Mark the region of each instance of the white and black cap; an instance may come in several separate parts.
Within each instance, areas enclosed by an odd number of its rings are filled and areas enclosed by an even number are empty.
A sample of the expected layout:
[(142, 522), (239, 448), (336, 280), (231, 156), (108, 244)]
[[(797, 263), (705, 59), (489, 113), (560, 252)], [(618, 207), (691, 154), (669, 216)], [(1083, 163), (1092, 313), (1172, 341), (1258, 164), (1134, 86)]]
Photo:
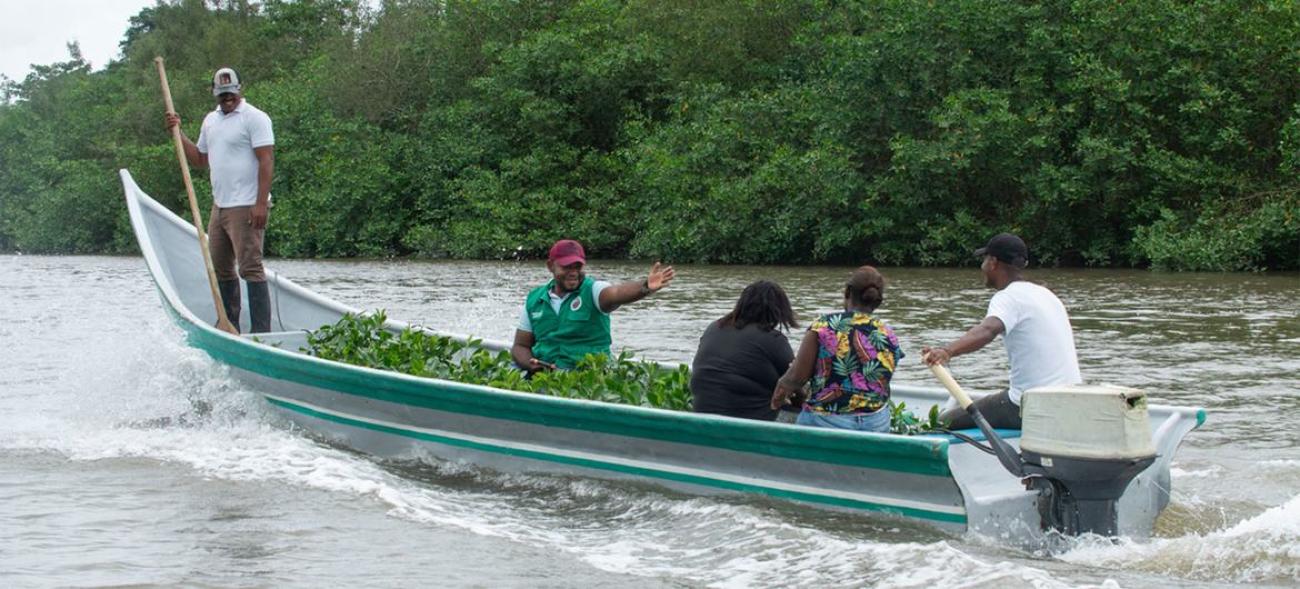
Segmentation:
[(238, 74), (231, 68), (226, 67), (217, 70), (214, 74), (213, 79), (213, 96), (219, 96), (225, 93), (238, 93), (242, 90)]

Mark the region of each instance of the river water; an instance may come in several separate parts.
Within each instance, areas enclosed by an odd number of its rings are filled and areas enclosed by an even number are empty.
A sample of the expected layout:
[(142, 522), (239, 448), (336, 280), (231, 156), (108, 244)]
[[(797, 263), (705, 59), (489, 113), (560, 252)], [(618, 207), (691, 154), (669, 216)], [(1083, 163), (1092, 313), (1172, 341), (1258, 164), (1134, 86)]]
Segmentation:
[[(885, 587), (1191, 587), (1300, 585), (1300, 432), (1291, 422), (1300, 419), (1300, 274), (1170, 274), (1115, 270), (1039, 270), (1030, 277), (1057, 291), (1070, 309), (1085, 379), (1144, 387), (1156, 402), (1204, 406), (1209, 422), (1188, 436), (1173, 466), (1173, 500), (1150, 541), (1084, 542), (1056, 555), (1027, 553), (977, 536), (953, 536), (887, 518), (827, 513), (753, 497), (692, 497), (646, 485), (550, 476), (505, 475), (464, 465), (382, 462), (327, 445), (293, 429), (203, 354), (189, 348), (164, 313), (140, 258), (0, 256), (0, 587), (186, 586), (191, 587), (445, 586), (516, 587), (880, 586)], [(385, 308), (391, 317), (492, 339), (509, 339), (526, 289), (547, 277), (539, 262), (274, 261), (272, 267), (300, 284), (359, 308)], [(762, 277), (784, 284), (803, 319), (838, 305), (848, 268), (686, 266), (668, 290), (614, 314), (615, 343), (653, 359), (689, 362), (704, 325), (727, 310), (744, 284)], [(884, 269), (890, 281), (881, 315), (898, 331), (906, 354), (897, 381), (933, 385), (919, 362), (920, 346), (946, 342), (980, 319), (990, 294), (973, 269)], [(953, 363), (954, 374), (972, 390), (996, 390), (1005, 380), (1005, 354), (998, 343)], [(645, 273), (642, 264), (593, 262), (593, 276), (625, 280)]]

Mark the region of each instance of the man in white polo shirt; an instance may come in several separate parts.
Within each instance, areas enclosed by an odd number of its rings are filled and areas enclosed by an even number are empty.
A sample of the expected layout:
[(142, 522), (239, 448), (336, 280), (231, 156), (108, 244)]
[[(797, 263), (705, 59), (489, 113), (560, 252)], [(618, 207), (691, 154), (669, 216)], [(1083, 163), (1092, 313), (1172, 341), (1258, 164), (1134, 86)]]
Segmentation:
[[(923, 347), (922, 360), (928, 365), (945, 364), (953, 357), (981, 349), (1002, 333), (1010, 364), (1010, 383), (1006, 391), (979, 399), (974, 403), (994, 428), (1021, 429), (1020, 401), (1023, 391), (1041, 386), (1078, 384), (1082, 382), (1072, 329), (1064, 304), (1048, 289), (1027, 281), (1022, 272), (1027, 265), (1028, 253), (1025, 243), (1017, 236), (1005, 233), (993, 237), (986, 246), (974, 252), (983, 258), (981, 268), (987, 286), (998, 290), (990, 301), (985, 319), (955, 341), (938, 348)], [(940, 417), (949, 422), (950, 429), (962, 429), (976, 426), (969, 415), (961, 408), (953, 408)]]
[[(211, 212), (208, 233), (212, 259), (226, 313), (238, 328), (241, 307), (239, 277), (247, 283), (251, 333), (269, 332), (271, 312), (269, 291), (264, 272), (262, 258), (264, 233), (269, 214), (270, 193), (274, 164), (274, 137), (271, 120), (267, 115), (244, 100), (238, 75), (232, 68), (221, 68), (213, 75), (213, 93), (219, 105), (204, 118), (197, 143), (191, 142), (182, 130), (181, 135), (186, 156), (191, 166), (209, 168), (214, 204)], [(175, 113), (166, 113), (167, 129), (180, 125), (180, 117)]]

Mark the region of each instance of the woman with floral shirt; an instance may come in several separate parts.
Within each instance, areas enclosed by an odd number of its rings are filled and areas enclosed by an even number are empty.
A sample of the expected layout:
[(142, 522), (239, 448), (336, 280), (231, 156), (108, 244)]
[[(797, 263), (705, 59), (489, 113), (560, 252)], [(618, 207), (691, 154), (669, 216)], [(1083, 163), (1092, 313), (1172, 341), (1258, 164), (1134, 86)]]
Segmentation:
[(884, 278), (873, 266), (863, 266), (853, 272), (845, 286), (844, 311), (823, 315), (811, 324), (790, 367), (775, 387), (772, 399), (772, 408), (782, 407), (811, 380), (810, 394), (796, 423), (810, 426), (880, 432), (889, 431), (890, 412), (888, 406), (891, 379), (897, 363), (903, 356), (897, 338), (891, 329), (872, 314), (883, 300)]

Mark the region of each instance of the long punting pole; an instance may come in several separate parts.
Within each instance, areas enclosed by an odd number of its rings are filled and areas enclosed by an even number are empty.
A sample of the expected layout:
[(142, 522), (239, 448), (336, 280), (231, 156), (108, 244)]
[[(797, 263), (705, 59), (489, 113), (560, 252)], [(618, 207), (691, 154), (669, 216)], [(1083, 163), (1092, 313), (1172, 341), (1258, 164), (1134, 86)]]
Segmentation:
[[(217, 315), (217, 327), (229, 333), (238, 334), (238, 330), (231, 323), (225, 312), (222, 302), (204, 228), (199, 210), (187, 160), (185, 156), (179, 124), (171, 128), (176, 152), (188, 198), (201, 252), (204, 262)], [(155, 59), (167, 112), (171, 113), (175, 112), (167, 78), (163, 58), (159, 56)]]

